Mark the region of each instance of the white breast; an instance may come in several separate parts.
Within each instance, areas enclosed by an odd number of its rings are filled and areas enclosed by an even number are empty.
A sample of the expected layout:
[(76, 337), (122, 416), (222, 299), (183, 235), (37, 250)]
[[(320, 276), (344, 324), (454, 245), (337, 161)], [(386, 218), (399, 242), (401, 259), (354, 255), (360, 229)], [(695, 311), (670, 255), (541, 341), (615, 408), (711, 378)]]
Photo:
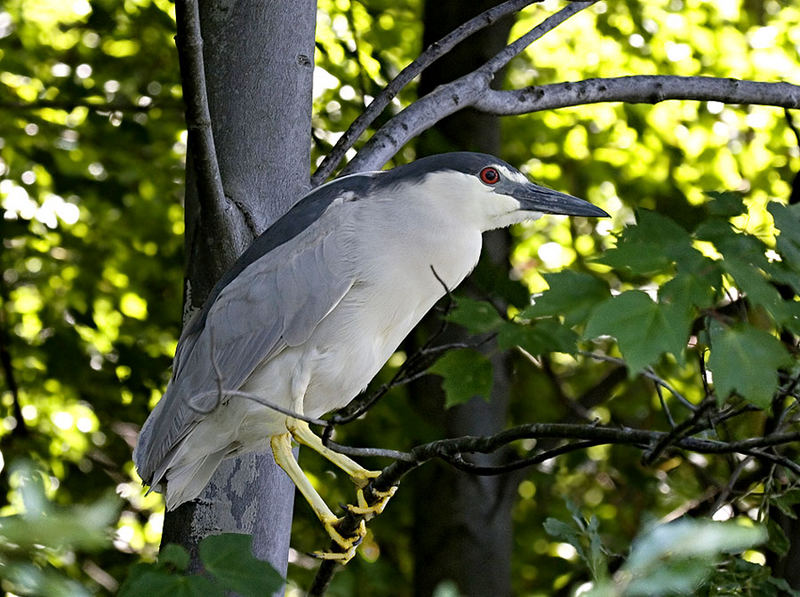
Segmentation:
[[(385, 203), (359, 210), (353, 230), (361, 230), (361, 235), (352, 239), (353, 266), (358, 270), (358, 281), (342, 302), (321, 323), (311, 339), (316, 362), (304, 404), (306, 415), (315, 416), (344, 405), (366, 386), (412, 329), (446, 292), (443, 281), (451, 291), (468, 275), (478, 261), (481, 248), (481, 234), (477, 227), (465, 227), (463, 223), (420, 202), (398, 197), (406, 209), (401, 223), (397, 223), (397, 211)], [(314, 342), (317, 337), (325, 343)], [(358, 209), (357, 201), (351, 208)]]

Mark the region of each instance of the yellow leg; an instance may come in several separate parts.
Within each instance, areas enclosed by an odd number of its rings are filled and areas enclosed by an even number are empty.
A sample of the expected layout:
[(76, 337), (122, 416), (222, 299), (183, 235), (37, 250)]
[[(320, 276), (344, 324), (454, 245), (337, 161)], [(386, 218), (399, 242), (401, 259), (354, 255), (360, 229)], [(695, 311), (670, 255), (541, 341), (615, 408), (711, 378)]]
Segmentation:
[(298, 442), (311, 448), (348, 474), (355, 484), (359, 487), (364, 487), (370, 480), (379, 476), (380, 472), (366, 469), (345, 455), (336, 452), (325, 446), (322, 441), (310, 428), (306, 422), (296, 419), (287, 419), (287, 429)]
[(331, 538), (345, 550), (343, 553), (335, 553), (317, 554), (323, 559), (336, 559), (345, 563), (351, 559), (355, 553), (356, 547), (365, 534), (366, 528), (363, 520), (356, 536), (345, 538), (335, 529), (339, 520), (330, 509), (308, 480), (293, 455), (291, 449), (291, 437), (289, 433), (271, 436), (270, 442), (275, 461), (287, 474), (310, 505)]
[(396, 491), (396, 486), (384, 492), (371, 491), (379, 499), (375, 504), (369, 505), (363, 494), (363, 489), (370, 480), (378, 477), (380, 472), (366, 469), (345, 455), (336, 452), (325, 446), (320, 438), (313, 432), (305, 421), (289, 418), (287, 422), (287, 429), (297, 441), (313, 449), (348, 474), (357, 487), (357, 506), (348, 505), (347, 509), (356, 514), (367, 515), (380, 514)]

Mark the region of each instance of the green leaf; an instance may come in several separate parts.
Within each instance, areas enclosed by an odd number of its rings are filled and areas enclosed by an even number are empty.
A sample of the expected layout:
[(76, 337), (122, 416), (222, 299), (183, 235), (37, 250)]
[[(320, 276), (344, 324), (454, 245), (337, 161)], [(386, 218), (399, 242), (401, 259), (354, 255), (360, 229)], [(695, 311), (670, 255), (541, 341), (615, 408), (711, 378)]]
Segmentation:
[(733, 521), (721, 522), (684, 519), (671, 523), (658, 526), (645, 533), (633, 542), (630, 556), (623, 567), (624, 573), (632, 578), (624, 595), (693, 594), (704, 578), (710, 574), (716, 561), (722, 553), (736, 553), (752, 547), (766, 540), (766, 530), (761, 527), (745, 526)]
[(745, 207), (742, 194), (737, 192), (727, 191), (720, 192), (712, 191), (705, 194), (713, 199), (705, 203), (705, 207), (708, 211), (709, 215), (725, 218), (730, 218), (739, 215), (745, 211)]
[(800, 489), (792, 489), (782, 495), (771, 497), (770, 503), (780, 509), (781, 512), (786, 516), (793, 519), (797, 519), (797, 515), (795, 506), (800, 503)]
[(735, 258), (726, 258), (723, 263), (723, 267), (734, 279), (737, 285), (747, 297), (751, 304), (763, 307), (772, 317), (776, 323), (781, 324), (791, 319), (791, 312), (773, 284), (769, 282), (758, 267)]
[(584, 337), (589, 339), (604, 335), (616, 337), (621, 352), (629, 367), (632, 376), (657, 360), (661, 354), (668, 352), (680, 358), (687, 341), (690, 329), (691, 319), (676, 306), (656, 304), (645, 292), (636, 290), (625, 292), (604, 302), (594, 310), (588, 322)]
[(690, 271), (679, 271), (674, 278), (663, 285), (659, 291), (660, 301), (677, 306), (683, 311), (688, 313), (695, 309), (701, 309), (710, 307), (714, 304), (714, 300), (718, 290), (721, 286), (721, 272), (718, 265), (712, 260), (707, 259), (707, 267), (703, 269)]
[(185, 571), (189, 565), (190, 559), (188, 551), (180, 545), (169, 543), (160, 550), (158, 561), (159, 565), (170, 565), (180, 571)]
[(627, 270), (636, 275), (646, 275), (669, 270), (674, 262), (690, 258), (696, 251), (692, 246), (692, 240), (687, 231), (669, 218), (660, 214), (640, 209), (637, 213), (637, 225), (626, 227), (620, 236), (616, 247), (604, 252), (597, 262), (622, 270)]
[(588, 274), (566, 270), (553, 274), (543, 274), (550, 289), (534, 299), (534, 304), (520, 312), (519, 318), (530, 319), (541, 317), (563, 316), (566, 325), (573, 325), (584, 322), (592, 309), (599, 303), (610, 296), (608, 284), (604, 281)]
[(760, 408), (768, 408), (778, 384), (778, 369), (789, 364), (791, 360), (785, 348), (777, 338), (766, 332), (747, 325), (735, 328), (731, 327), (723, 328), (721, 332), (713, 334), (711, 349), (708, 365), (713, 374), (714, 385), (720, 402), (734, 392)]
[(769, 262), (765, 255), (768, 248), (762, 241), (751, 235), (743, 233), (734, 228), (732, 224), (726, 220), (716, 219), (705, 220), (697, 229), (694, 235), (700, 240), (711, 242), (724, 257), (722, 264), (726, 265), (728, 261), (733, 260), (763, 269), (768, 266)]
[(471, 299), (464, 297), (459, 297), (456, 302), (456, 306), (445, 318), (446, 320), (460, 325), (468, 330), (471, 334), (480, 334), (490, 332), (498, 328), (504, 321), (492, 304), (486, 301), (480, 301)]
[(158, 568), (151, 564), (137, 564), (132, 568), (128, 577), (120, 589), (118, 597), (223, 597), (225, 592), (208, 579), (198, 575), (185, 576), (175, 574), (164, 569)]
[(554, 518), (547, 518), (543, 525), (546, 532), (555, 538), (568, 543), (574, 547), (581, 558), (589, 568), (593, 579), (597, 582), (608, 577), (608, 565), (605, 550), (599, 534), (599, 522), (594, 515), (587, 522), (575, 504), (568, 500), (567, 506), (571, 513), (574, 525), (569, 524)]
[(788, 206), (774, 202), (770, 202), (767, 208), (780, 232), (776, 242), (776, 249), (782, 256), (784, 261), (796, 271), (800, 271), (800, 204)]
[(429, 371), (444, 378), (442, 385), (446, 396), (445, 403), (446, 408), (466, 402), (476, 395), (488, 399), (492, 388), (493, 378), (493, 371), (491, 363), (487, 357), (473, 349), (451, 350), (441, 357), (430, 367)]
[(20, 515), (0, 517), (0, 535), (4, 544), (12, 544), (29, 549), (39, 549), (43, 546), (54, 549), (97, 551), (107, 546), (110, 542), (108, 528), (113, 525), (118, 516), (121, 504), (117, 496), (109, 493), (90, 504), (81, 504), (66, 506), (54, 504), (48, 500), (43, 487), (41, 473), (33, 469), (29, 462), (21, 462), (13, 467), (19, 475), (21, 483), (19, 490), (26, 510)]
[(788, 553), (791, 546), (791, 542), (780, 525), (773, 519), (769, 519), (767, 522), (767, 526), (769, 534), (768, 548), (780, 556), (784, 556)]
[(499, 329), (497, 338), (498, 346), (501, 350), (507, 350), (519, 346), (532, 355), (539, 355), (551, 352), (575, 353), (577, 346), (578, 335), (569, 328), (563, 325), (558, 320), (550, 319), (537, 321), (533, 324), (529, 325), (507, 322)]
[(199, 543), (199, 555), (207, 572), (213, 575), (226, 590), (231, 590), (244, 597), (254, 597), (272, 594), (283, 586), (284, 580), (280, 575), (269, 563), (259, 560), (252, 555), (252, 536), (244, 534), (227, 533), (207, 537)]

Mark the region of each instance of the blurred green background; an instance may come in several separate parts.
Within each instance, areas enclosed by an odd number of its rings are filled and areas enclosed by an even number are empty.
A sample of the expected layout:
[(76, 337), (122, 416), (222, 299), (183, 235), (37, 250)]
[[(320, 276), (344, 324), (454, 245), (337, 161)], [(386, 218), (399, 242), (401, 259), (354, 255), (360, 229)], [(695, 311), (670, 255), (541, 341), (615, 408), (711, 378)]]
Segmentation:
[[(0, 10), (0, 231), (0, 347), (4, 378), (0, 431), (2, 516), (39, 512), (55, 520), (83, 520), (84, 537), (63, 525), (43, 525), (41, 538), (26, 547), (8, 541), (0, 550), (0, 565), (41, 578), (66, 594), (113, 594), (132, 563), (156, 558), (164, 505), (159, 494), (145, 496), (130, 459), (138, 428), (165, 388), (180, 327), (183, 271), (183, 174), (186, 136), (174, 37), (176, 8), (168, 0), (6, 0)], [(599, 104), (502, 119), (502, 156), (539, 182), (595, 202), (614, 216), (597, 224), (551, 218), (514, 229), (511, 275), (535, 294), (548, 288), (543, 275), (569, 267), (605, 279), (614, 289), (657, 287), (669, 278), (663, 272), (623, 274), (591, 258), (615, 245), (615, 234), (633, 222), (636, 209), (655, 210), (691, 231), (708, 216), (709, 191), (737, 191), (744, 197), (744, 212), (730, 219), (738, 230), (773, 246), (776, 232), (766, 203), (788, 200), (800, 160), (797, 134), (781, 108), (670, 100), (656, 105)], [(800, 9), (796, 4), (757, 0), (628, 2), (600, 2), (553, 31), (512, 62), (505, 73), (505, 88), (628, 74), (678, 74), (800, 82)], [(542, 530), (545, 518), (570, 518), (564, 495), (596, 517), (608, 550), (623, 554), (645, 521), (691, 512), (707, 500), (710, 487), (723, 486), (737, 464), (731, 459), (676, 454), (644, 468), (635, 449), (596, 446), (530, 471), (515, 481), (513, 587), (515, 596), (568, 594), (587, 579), (573, 545)], [(368, 101), (422, 50), (422, 0), (319, 0), (311, 161), (317, 164)], [(400, 490), (385, 515), (374, 521), (358, 558), (336, 577), (332, 595), (411, 595), (413, 506)], [(578, 396), (609, 371), (602, 364), (555, 352), (543, 368), (518, 366), (509, 423), (558, 420), (565, 414), (563, 395)], [(341, 430), (340, 441), (401, 449), (435, 437), (402, 388), (391, 392), (367, 418)], [(616, 386), (610, 401), (593, 407), (590, 416), (603, 422), (620, 421), (646, 428), (664, 428), (658, 398), (647, 381), (631, 376)], [(304, 503), (297, 502), (290, 580), (306, 587), (313, 571), (305, 553), (319, 547), (324, 537)], [(703, 398), (696, 361), (662, 358), (659, 373), (693, 402)], [(312, 456), (302, 461), (330, 503), (347, 502), (351, 488)], [(740, 494), (730, 512), (760, 518), (770, 488), (758, 483)], [(550, 1), (523, 10), (512, 28), (514, 38), (558, 7)], [(401, 93), (377, 125), (417, 98), (414, 83)], [(764, 417), (755, 416), (731, 434), (760, 434)], [(698, 238), (693, 245), (708, 258), (719, 258), (718, 246)], [(27, 581), (2, 573), (4, 591), (17, 591)], [(412, 142), (395, 157), (394, 164), (413, 160), (417, 149)], [(763, 551), (749, 551), (744, 560), (760, 566), (771, 556)], [(377, 380), (385, 381), (405, 358), (399, 353)], [(773, 494), (790, 496), (791, 484)]]

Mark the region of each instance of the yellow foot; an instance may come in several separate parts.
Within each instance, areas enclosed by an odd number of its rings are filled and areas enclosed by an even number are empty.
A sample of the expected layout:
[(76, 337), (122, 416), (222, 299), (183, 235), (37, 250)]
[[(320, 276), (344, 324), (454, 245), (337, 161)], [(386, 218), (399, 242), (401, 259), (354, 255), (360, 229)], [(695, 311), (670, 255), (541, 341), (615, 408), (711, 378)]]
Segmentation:
[(329, 552), (315, 551), (311, 555), (316, 558), (322, 559), (335, 560), (343, 564), (349, 562), (355, 554), (357, 548), (366, 534), (366, 525), (364, 520), (361, 520), (355, 534), (348, 537), (343, 536), (338, 530), (338, 525), (342, 519), (334, 517), (330, 518), (326, 517), (325, 519), (320, 519), (326, 531), (334, 542), (340, 546), (343, 550), (342, 552)]
[(315, 551), (310, 553), (311, 556), (318, 559), (327, 560), (333, 560), (338, 562), (343, 565), (347, 564), (354, 556), (357, 548), (354, 546), (345, 552), (329, 552)]
[(372, 480), (380, 476), (381, 471), (373, 471), (361, 468), (360, 470), (348, 471), (351, 480), (357, 487), (360, 493), (363, 488)]
[(369, 504), (366, 499), (362, 488), (357, 489), (357, 496), (358, 506), (348, 505), (345, 507), (351, 513), (370, 517), (382, 513), (391, 497), (397, 492), (397, 486), (392, 486), (386, 491), (379, 491), (372, 488), (372, 494), (377, 500), (374, 504)]
[(361, 520), (357, 529), (354, 535), (347, 537), (343, 536), (338, 530), (338, 525), (342, 519), (334, 517), (330, 518), (321, 519), (322, 524), (332, 540), (345, 550), (355, 549), (361, 542), (366, 534), (366, 525), (364, 520)]

